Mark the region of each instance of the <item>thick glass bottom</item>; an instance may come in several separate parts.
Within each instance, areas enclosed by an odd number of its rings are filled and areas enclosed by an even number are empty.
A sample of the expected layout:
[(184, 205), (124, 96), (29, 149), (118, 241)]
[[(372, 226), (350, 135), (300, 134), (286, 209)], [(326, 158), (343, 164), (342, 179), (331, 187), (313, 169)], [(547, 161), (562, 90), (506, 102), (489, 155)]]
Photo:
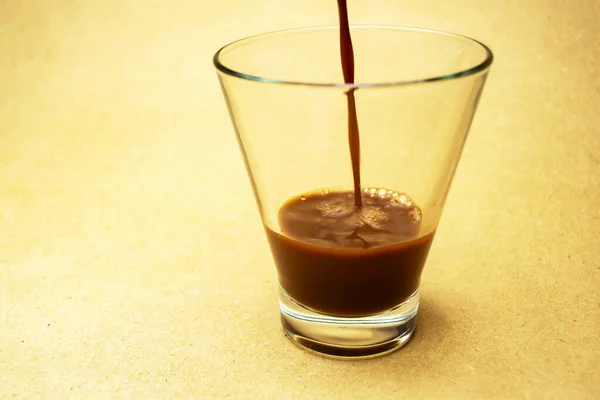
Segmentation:
[(365, 317), (350, 318), (338, 317), (322, 314), (304, 307), (292, 299), (281, 287), (279, 294), (282, 325), (288, 337), (296, 344), (308, 351), (329, 357), (346, 359), (351, 358), (370, 358), (385, 355), (397, 350), (409, 341), (415, 329), (419, 302), (419, 294), (418, 290), (404, 302), (391, 310)]

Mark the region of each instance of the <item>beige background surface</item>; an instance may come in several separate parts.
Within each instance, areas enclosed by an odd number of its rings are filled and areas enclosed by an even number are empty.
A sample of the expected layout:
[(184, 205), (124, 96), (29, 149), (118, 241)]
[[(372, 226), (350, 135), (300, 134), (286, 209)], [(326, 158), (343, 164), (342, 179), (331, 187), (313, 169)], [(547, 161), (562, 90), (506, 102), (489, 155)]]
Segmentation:
[(343, 362), (314, 357), (286, 341), (279, 326), (275, 274), (241, 160), (211, 62), (212, 53), (223, 44), (246, 35), (282, 28), (336, 23), (334, 1), (282, 1), (26, 0), (1, 0), (0, 5), (0, 399), (9, 398), (491, 398), (548, 398), (597, 399), (600, 394), (600, 96), (599, 2), (595, 0), (417, 1), (349, 0), (353, 23), (401, 24), (448, 30), (476, 37), (491, 46), (496, 57), (424, 276), (418, 332), (409, 345), (388, 357), (362, 362)]

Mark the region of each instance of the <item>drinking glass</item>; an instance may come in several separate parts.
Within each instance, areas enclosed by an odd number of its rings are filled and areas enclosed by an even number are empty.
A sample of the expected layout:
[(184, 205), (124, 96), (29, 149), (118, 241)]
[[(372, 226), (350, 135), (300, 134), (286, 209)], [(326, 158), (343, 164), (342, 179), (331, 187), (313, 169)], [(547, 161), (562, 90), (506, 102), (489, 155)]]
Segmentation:
[[(313, 268), (289, 257), (281, 257), (281, 250), (270, 237), (278, 234), (283, 236), (278, 213), (285, 202), (304, 193), (334, 190), (354, 190), (348, 140), (347, 91), (354, 90), (360, 137), (361, 177), (365, 196), (382, 189), (420, 207), (419, 238), (433, 237), (493, 58), (491, 50), (480, 42), (460, 35), (415, 28), (383, 26), (351, 26), (355, 63), (355, 84), (344, 84), (340, 58), (338, 26), (287, 30), (263, 34), (239, 40), (223, 47), (213, 56), (215, 65), (264, 227), (268, 234), (279, 278), (279, 298), (282, 324), (287, 335), (303, 348), (332, 357), (370, 357), (385, 354), (400, 348), (413, 334), (419, 303), (419, 283), (428, 248), (420, 261), (409, 269), (401, 263), (388, 275), (374, 276), (380, 265), (358, 265), (342, 255), (332, 262), (331, 268)], [(326, 306), (352, 301), (357, 310), (367, 310), (379, 297), (394, 298), (395, 302), (374, 313), (339, 314)], [(304, 304), (305, 292), (318, 295), (324, 305)], [(411, 294), (397, 295), (408, 287)]]

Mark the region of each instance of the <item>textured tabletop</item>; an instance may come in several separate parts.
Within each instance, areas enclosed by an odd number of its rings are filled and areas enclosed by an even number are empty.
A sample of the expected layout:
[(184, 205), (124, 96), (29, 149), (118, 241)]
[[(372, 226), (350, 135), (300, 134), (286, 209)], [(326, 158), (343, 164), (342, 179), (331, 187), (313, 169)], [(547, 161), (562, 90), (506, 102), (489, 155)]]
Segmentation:
[(421, 308), (416, 335), (407, 346), (390, 356), (366, 361), (337, 361), (306, 354), (284, 337), (279, 323), (276, 275), (211, 60), (213, 53), (222, 45), (243, 36), (276, 29), (337, 23), (334, 0), (177, 1), (133, 0), (0, 0), (0, 398), (164, 399), (168, 398), (337, 399), (366, 398), (500, 399), (515, 398), (597, 399), (600, 388), (600, 81), (599, 1), (593, 0), (418, 1), (349, 0), (351, 22), (417, 26), (459, 32), (480, 39), (493, 49), (496, 56), (423, 277)]

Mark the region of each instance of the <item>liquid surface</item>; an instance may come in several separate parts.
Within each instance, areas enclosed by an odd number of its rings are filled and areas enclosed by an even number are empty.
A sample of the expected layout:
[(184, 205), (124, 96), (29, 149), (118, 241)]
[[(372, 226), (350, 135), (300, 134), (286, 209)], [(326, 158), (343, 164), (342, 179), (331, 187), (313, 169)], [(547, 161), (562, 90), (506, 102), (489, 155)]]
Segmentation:
[(279, 223), (284, 235), (303, 242), (325, 247), (356, 249), (365, 249), (403, 242), (417, 237), (421, 226), (421, 211), (407, 195), (381, 188), (368, 188), (363, 191), (361, 208), (355, 207), (353, 193), (326, 190), (297, 197), (286, 202), (279, 212)]
[(362, 190), (363, 207), (356, 209), (353, 191), (323, 191), (289, 199), (281, 208), (279, 213), (280, 233), (265, 227), (278, 271), (280, 284), (291, 297), (308, 308), (327, 314), (352, 317), (370, 315), (388, 310), (402, 303), (418, 289), (422, 270), (434, 236), (433, 232), (420, 236), (421, 210), (404, 194), (377, 188)]

